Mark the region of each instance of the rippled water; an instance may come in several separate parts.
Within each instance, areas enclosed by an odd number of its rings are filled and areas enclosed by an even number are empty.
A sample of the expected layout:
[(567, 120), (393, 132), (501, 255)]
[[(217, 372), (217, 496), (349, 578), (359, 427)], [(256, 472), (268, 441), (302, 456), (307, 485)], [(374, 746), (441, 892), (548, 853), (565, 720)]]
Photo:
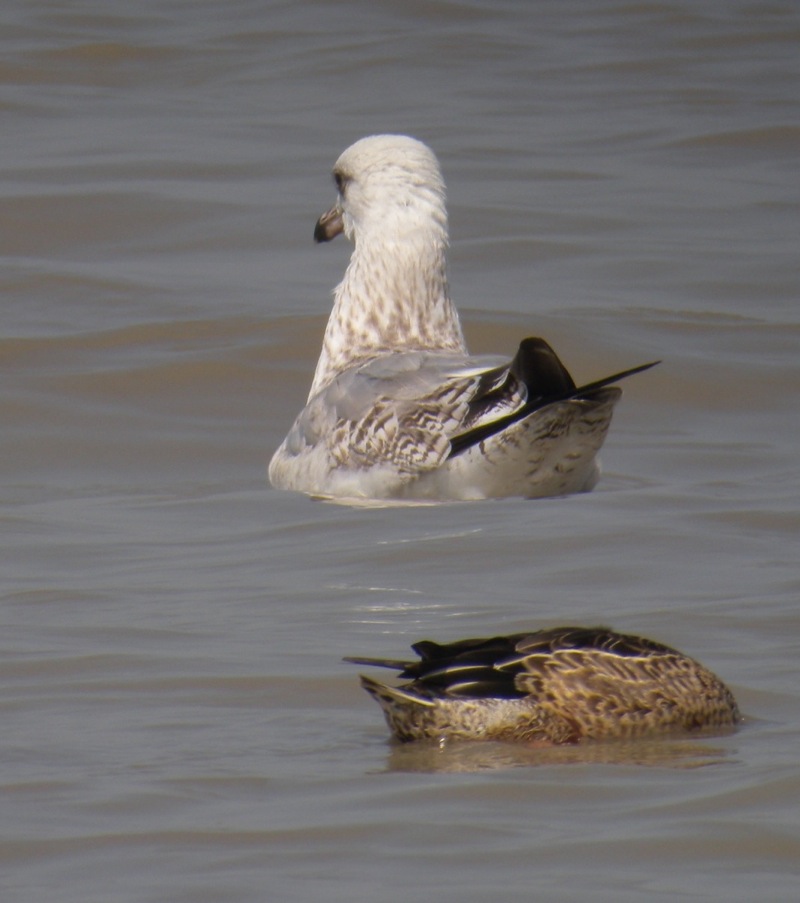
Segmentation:
[[(7, 4), (0, 40), (0, 239), (3, 330), (0, 341), (1, 597), (0, 885), (3, 901), (306, 901), (665, 899), (793, 900), (800, 871), (797, 660), (800, 508), (796, 398), (800, 389), (798, 287), (798, 9), (796, 3), (429, 2), (30, 3)], [(346, 243), (312, 247), (313, 222), (334, 198), (328, 172), (340, 151), (359, 136), (384, 130), (414, 133), (437, 149), (448, 182), (452, 231), (451, 282), (474, 351), (512, 351), (523, 334), (547, 336), (580, 381), (658, 357), (664, 363), (627, 384), (604, 453), (605, 474), (594, 494), (566, 499), (363, 510), (320, 504), (267, 487), (266, 463), (306, 395), (333, 289), (348, 259)], [(489, 744), (438, 750), (391, 746), (381, 717), (342, 655), (402, 656), (416, 638), (451, 639), (562, 623), (605, 623), (677, 646), (714, 669), (733, 688), (748, 719), (733, 735), (535, 752)]]

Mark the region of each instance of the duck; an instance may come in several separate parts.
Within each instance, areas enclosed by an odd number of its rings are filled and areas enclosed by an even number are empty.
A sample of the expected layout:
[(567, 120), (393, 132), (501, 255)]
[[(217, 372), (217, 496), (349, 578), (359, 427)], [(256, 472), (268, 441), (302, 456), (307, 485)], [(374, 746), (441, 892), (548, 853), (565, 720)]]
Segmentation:
[(614, 384), (657, 363), (646, 363), (579, 386), (545, 338), (525, 336), (511, 355), (472, 355), (468, 352), (457, 310), (450, 297), (447, 278), (448, 226), (444, 182), (436, 154), (424, 143), (410, 136), (389, 134), (364, 137), (341, 153), (332, 171), (337, 193), (335, 204), (315, 223), (314, 240), (326, 243), (342, 233), (355, 244), (345, 274), (337, 287), (306, 404), (271, 459), (267, 473), (273, 487), (337, 501), (445, 501), (511, 497), (541, 498), (565, 495), (592, 489), (600, 476), (596, 456), (606, 436), (621, 389)]
[(426, 640), (411, 645), (419, 661), (350, 657), (344, 660), (358, 665), (393, 669), (407, 682), (395, 687), (361, 674), (361, 685), (380, 706), (392, 734), (399, 742), (430, 741), (443, 745), (454, 740), (520, 742), (543, 747), (606, 740), (629, 740), (645, 736), (732, 728), (742, 719), (732, 691), (709, 669), (676, 649), (642, 637), (618, 633), (608, 628), (568, 626), (495, 637), (467, 639), (442, 644)]

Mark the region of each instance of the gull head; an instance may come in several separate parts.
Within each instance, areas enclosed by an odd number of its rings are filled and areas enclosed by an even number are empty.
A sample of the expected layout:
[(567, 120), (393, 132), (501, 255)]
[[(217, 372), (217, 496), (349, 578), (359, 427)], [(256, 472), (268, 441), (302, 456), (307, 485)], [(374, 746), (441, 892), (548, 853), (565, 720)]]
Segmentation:
[(360, 242), (375, 242), (382, 244), (433, 239), (441, 248), (447, 244), (447, 220), (444, 183), (436, 156), (425, 144), (411, 137), (400, 135), (378, 135), (362, 138), (344, 151), (334, 165), (333, 176), (338, 194), (336, 204), (318, 219), (314, 233), (316, 242), (328, 241), (342, 232), (358, 246)]
[(465, 353), (466, 349), (456, 309), (449, 298), (446, 269), (447, 225), (444, 183), (436, 156), (427, 146), (414, 138), (398, 135), (379, 135), (362, 138), (342, 153), (334, 166), (333, 175), (338, 193), (336, 204), (316, 222), (315, 241), (328, 241), (343, 232), (355, 245), (343, 278), (335, 290), (333, 304), (309, 397), (321, 391), (342, 372), (380, 353), (391, 351), (443, 351)]

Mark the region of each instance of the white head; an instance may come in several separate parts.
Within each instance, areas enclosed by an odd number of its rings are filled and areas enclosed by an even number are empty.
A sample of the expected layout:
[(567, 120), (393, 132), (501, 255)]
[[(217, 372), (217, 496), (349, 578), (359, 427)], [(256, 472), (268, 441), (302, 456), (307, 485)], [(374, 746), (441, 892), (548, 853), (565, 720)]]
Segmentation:
[(343, 232), (356, 244), (350, 262), (337, 289), (310, 395), (315, 394), (348, 366), (381, 352), (423, 350), (466, 351), (458, 316), (448, 294), (446, 269), (447, 223), (444, 183), (435, 154), (419, 140), (399, 135), (380, 135), (362, 138), (342, 153), (332, 170), (339, 194), (335, 206), (319, 219), (314, 234), (316, 242), (328, 241)]
[(425, 144), (411, 137), (400, 135), (377, 135), (361, 139), (345, 150), (336, 161), (332, 174), (338, 190), (337, 204), (319, 219), (315, 233), (316, 241), (327, 241), (342, 231), (354, 242), (367, 238), (381, 242), (426, 238), (447, 245), (447, 216), (445, 202), (445, 186), (436, 156)]

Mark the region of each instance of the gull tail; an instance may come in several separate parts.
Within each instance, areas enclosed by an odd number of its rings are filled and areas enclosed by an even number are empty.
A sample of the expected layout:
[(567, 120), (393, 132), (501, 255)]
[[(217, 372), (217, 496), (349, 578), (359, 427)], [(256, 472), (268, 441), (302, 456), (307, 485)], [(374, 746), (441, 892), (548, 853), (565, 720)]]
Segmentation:
[[(516, 354), (509, 367), (507, 379), (501, 385), (493, 384), (490, 394), (496, 397), (506, 389), (513, 390), (523, 384), (527, 391), (527, 400), (514, 411), (479, 425), (451, 438), (448, 458), (456, 457), (482, 441), (501, 432), (538, 410), (555, 403), (577, 399), (589, 399), (600, 390), (634, 374), (642, 372), (661, 362), (655, 361), (625, 370), (581, 386), (577, 386), (566, 368), (548, 343), (542, 338), (530, 337), (522, 341)], [(488, 395), (472, 400), (477, 405), (488, 401)]]

